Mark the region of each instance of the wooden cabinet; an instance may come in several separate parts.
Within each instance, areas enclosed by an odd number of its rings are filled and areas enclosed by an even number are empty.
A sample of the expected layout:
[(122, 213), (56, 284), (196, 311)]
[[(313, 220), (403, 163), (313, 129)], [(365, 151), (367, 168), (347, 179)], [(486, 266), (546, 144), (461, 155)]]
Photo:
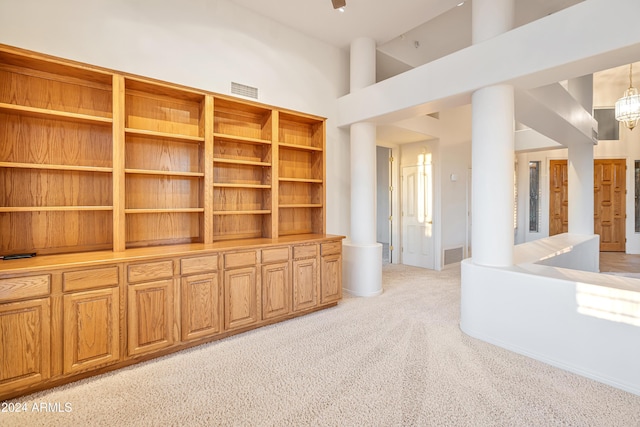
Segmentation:
[(174, 342), (173, 330), (174, 314), (174, 293), (173, 260), (128, 265), (128, 284), (127, 310), (128, 352), (129, 356), (147, 353), (171, 346)]
[(64, 324), (63, 331), (63, 348), (64, 359), (63, 373), (68, 374), (86, 370), (94, 367), (116, 362), (120, 359), (119, 308), (119, 289), (115, 287), (109, 289), (70, 293), (63, 296)]
[(309, 309), (318, 306), (318, 288), (319, 282), (318, 259), (318, 245), (312, 245), (293, 246), (293, 311), (299, 311)]
[(12, 391), (21, 389), (44, 381), (50, 377), (50, 338), (51, 334), (50, 319), (50, 298), (40, 298), (31, 300), (0, 304), (0, 329), (1, 333), (0, 360), (0, 390)]
[(237, 269), (229, 270), (224, 272), (225, 292), (225, 329), (229, 330), (253, 324), (259, 320), (257, 298), (257, 290), (256, 267), (246, 267)]
[(342, 244), (341, 240), (336, 240), (321, 244), (321, 280), (320, 303), (325, 304), (335, 302), (342, 298)]
[(181, 271), (183, 275), (181, 279), (181, 336), (183, 342), (214, 335), (222, 331), (221, 321), (222, 317), (221, 305), (222, 295), (218, 274), (218, 254), (181, 259)]
[(70, 374), (117, 362), (120, 358), (120, 267), (116, 265), (100, 266), (102, 267), (69, 270), (62, 272), (62, 292), (63, 330), (62, 334), (63, 350), (63, 374)]
[(285, 316), (290, 313), (292, 305), (291, 280), (291, 272), (289, 258), (289, 247), (262, 249), (262, 319), (270, 319)]

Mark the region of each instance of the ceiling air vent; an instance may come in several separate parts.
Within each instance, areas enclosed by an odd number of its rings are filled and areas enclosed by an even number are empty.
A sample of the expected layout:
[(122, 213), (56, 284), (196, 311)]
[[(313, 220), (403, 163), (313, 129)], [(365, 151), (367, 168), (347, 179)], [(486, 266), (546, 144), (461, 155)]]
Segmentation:
[(249, 97), (254, 99), (258, 99), (258, 89), (254, 87), (249, 86), (233, 82), (231, 82), (231, 93), (242, 96)]

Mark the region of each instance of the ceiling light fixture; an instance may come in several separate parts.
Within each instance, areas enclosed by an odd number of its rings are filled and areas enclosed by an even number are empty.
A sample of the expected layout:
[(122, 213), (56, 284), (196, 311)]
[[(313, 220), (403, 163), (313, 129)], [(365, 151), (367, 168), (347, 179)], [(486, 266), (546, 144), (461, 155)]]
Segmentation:
[(343, 12), (345, 7), (346, 7), (346, 0), (331, 0), (332, 2), (333, 8), (341, 11), (342, 12)]
[(457, 7), (460, 7), (464, 5), (465, 3), (465, 1), (463, 1), (459, 3), (458, 2)]
[(628, 129), (633, 130), (640, 118), (640, 96), (637, 89), (632, 85), (632, 64), (630, 64), (629, 81), (629, 88), (624, 92), (623, 97), (618, 100), (615, 104), (615, 116), (616, 120), (623, 122)]

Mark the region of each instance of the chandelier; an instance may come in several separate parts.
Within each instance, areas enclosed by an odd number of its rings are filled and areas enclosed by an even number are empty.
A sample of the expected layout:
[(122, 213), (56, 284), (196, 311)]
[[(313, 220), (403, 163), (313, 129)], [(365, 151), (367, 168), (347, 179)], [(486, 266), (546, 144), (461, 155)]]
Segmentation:
[(615, 104), (615, 116), (616, 120), (623, 122), (628, 129), (632, 130), (637, 124), (640, 118), (640, 96), (637, 89), (632, 85), (632, 64), (630, 64), (629, 80), (630, 80), (629, 88), (624, 93), (623, 97), (618, 100)]

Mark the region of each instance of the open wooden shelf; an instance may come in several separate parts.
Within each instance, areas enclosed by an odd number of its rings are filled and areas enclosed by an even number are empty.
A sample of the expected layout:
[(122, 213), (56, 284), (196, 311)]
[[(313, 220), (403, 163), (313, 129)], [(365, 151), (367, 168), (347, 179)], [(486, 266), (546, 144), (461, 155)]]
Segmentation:
[(141, 129), (125, 128), (125, 133), (129, 135), (134, 135), (143, 136), (160, 139), (168, 139), (182, 141), (200, 142), (204, 142), (204, 138), (197, 136), (191, 136), (179, 134), (163, 132), (154, 131)]
[(59, 170), (64, 171), (74, 171), (97, 172), (110, 173), (114, 170), (111, 168), (103, 167), (83, 166), (61, 165), (48, 164), (28, 163), (0, 162), (0, 167), (10, 168), (29, 169)]
[(272, 163), (253, 161), (246, 160), (232, 159), (214, 158), (214, 163), (223, 163), (239, 165), (245, 165), (265, 167), (270, 167)]
[(279, 147), (297, 150), (308, 151), (316, 151), (320, 152), (323, 151), (323, 147), (307, 146), (294, 144), (280, 143), (279, 142)]
[(0, 212), (28, 212), (61, 211), (110, 211), (114, 210), (112, 206), (33, 206), (29, 207), (24, 206), (20, 207), (0, 207)]
[(236, 210), (232, 211), (214, 211), (213, 214), (216, 215), (245, 215), (260, 214), (262, 215), (267, 214), (271, 214), (271, 210)]
[(114, 121), (110, 118), (62, 111), (50, 110), (40, 108), (0, 103), (0, 112), (12, 114), (19, 114), (25, 116), (37, 118), (52, 119), (99, 124), (109, 125)]
[(221, 142), (239, 143), (244, 144), (271, 145), (273, 141), (258, 138), (246, 137), (229, 135), (218, 133), (214, 133), (213, 135), (216, 141)]
[[(0, 253), (30, 252), (51, 253), (109, 249), (119, 251), (129, 248), (184, 243), (212, 243), (219, 240), (270, 238), (298, 233), (325, 233), (325, 119), (240, 99), (26, 52), (0, 45), (0, 184), (7, 190), (0, 194)], [(80, 228), (69, 236), (62, 236), (71, 227)], [(25, 230), (23, 239), (12, 235)]]

